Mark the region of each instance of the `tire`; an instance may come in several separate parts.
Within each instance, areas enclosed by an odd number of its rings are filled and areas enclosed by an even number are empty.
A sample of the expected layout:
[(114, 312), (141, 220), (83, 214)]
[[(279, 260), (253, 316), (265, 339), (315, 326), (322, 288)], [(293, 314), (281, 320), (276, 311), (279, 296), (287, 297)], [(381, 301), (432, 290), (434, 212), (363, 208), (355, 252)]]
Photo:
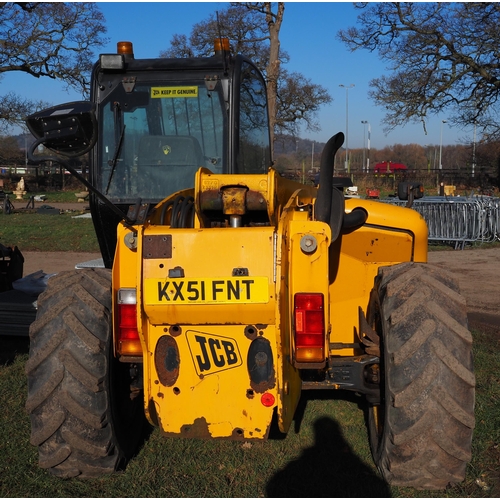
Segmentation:
[(368, 321), (381, 338), (381, 404), (370, 405), (368, 417), (371, 450), (376, 464), (385, 480), (392, 485), (413, 487), (419, 489), (443, 489), (464, 480), (466, 467), (471, 458), (471, 445), (474, 423), (475, 378), (473, 373), (472, 338), (468, 329), (465, 302), (453, 277), (441, 269), (425, 264), (406, 263), (380, 269), (369, 306)]
[(144, 417), (142, 390), (138, 390), (138, 369), (133, 365), (121, 363), (113, 356), (111, 301), (111, 272), (106, 269), (83, 269), (60, 273), (49, 279), (46, 291), (39, 296), (37, 316), (30, 328), (30, 351), (26, 369), (28, 377), (28, 395), (26, 405), (31, 421), (31, 444), (39, 448), (39, 465), (58, 477), (93, 477), (123, 468), (135, 451), (142, 436)]

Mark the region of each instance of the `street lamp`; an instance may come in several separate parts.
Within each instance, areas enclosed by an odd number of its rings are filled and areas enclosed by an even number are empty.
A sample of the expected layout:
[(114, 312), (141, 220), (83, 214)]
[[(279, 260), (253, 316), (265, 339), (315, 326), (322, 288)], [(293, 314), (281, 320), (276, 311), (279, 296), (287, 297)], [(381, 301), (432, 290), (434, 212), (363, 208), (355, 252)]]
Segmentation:
[(364, 129), (363, 150), (363, 171), (365, 171), (365, 149), (366, 129), (366, 125), (368, 125), (368, 140), (367, 145), (368, 153), (366, 161), (366, 172), (367, 174), (369, 170), (370, 156), (370, 137), (371, 129), (370, 124), (367, 120), (363, 120), (360, 122), (364, 125)]
[(442, 144), (443, 128), (443, 124), (448, 122), (446, 121), (448, 120), (442, 120), (441, 123), (440, 145), (439, 160), (439, 170), (442, 170)]
[(476, 118), (474, 121), (473, 144), (473, 148), (472, 165), (472, 177), (474, 177), (475, 170), (476, 164)]
[(350, 85), (339, 84), (339, 87), (345, 88), (346, 90), (346, 133), (345, 135), (346, 141), (345, 140), (346, 147), (345, 171), (349, 171), (348, 150), (348, 92), (349, 88), (353, 88), (355, 85), (351, 83)]

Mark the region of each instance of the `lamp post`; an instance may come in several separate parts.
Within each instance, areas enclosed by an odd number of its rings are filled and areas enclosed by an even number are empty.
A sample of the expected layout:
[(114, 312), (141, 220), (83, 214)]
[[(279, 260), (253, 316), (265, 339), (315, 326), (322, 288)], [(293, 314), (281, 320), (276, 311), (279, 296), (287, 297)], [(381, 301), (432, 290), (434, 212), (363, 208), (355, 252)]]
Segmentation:
[(476, 164), (476, 120), (474, 120), (474, 124), (473, 141), (473, 148), (472, 167), (472, 177), (474, 177)]
[(346, 90), (346, 132), (345, 136), (346, 140), (346, 152), (345, 165), (345, 169), (348, 173), (349, 171), (348, 149), (348, 92), (349, 88), (353, 88), (355, 85), (351, 83), (350, 85), (339, 84), (339, 87), (345, 88)]
[(314, 141), (312, 141), (312, 145), (311, 160), (311, 173), (314, 174)]
[(439, 160), (439, 170), (442, 170), (442, 144), (443, 128), (443, 124), (448, 122), (446, 121), (448, 120), (442, 120), (441, 123), (440, 145)]
[(364, 126), (364, 130), (363, 149), (363, 171), (365, 171), (365, 155), (366, 133), (366, 125), (368, 125), (368, 140), (367, 144), (368, 154), (366, 160), (366, 172), (367, 174), (369, 170), (369, 166), (370, 158), (369, 160), (370, 152), (370, 134), (371, 130), (370, 123), (366, 120), (362, 120), (361, 122)]

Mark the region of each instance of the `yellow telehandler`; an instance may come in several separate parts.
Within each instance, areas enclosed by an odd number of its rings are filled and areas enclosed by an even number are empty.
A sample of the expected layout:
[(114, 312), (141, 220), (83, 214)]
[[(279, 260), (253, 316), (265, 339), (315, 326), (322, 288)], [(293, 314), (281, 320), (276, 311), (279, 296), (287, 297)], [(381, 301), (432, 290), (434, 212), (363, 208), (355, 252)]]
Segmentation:
[[(135, 59), (131, 42), (118, 42), (117, 53), (101, 55), (92, 72), (91, 100), (60, 105), (31, 115), (26, 121), (36, 140), (30, 151), (30, 161), (59, 161), (90, 190), (91, 212), (105, 267), (62, 272), (51, 278), (38, 303), (37, 317), (30, 329), (27, 410), (31, 417), (31, 443), (39, 448), (39, 465), (60, 477), (91, 477), (123, 468), (138, 446), (144, 421), (159, 427), (166, 437), (200, 438), (265, 439), (275, 422), (283, 434), (289, 429), (302, 391), (313, 389), (345, 390), (365, 394), (369, 409), (369, 434), (373, 457), (384, 479), (391, 484), (435, 490), (462, 481), (471, 456), (475, 382), (465, 304), (453, 276), (427, 264), (427, 226), (417, 211), (368, 200), (346, 198), (333, 173), (334, 155), (343, 143), (343, 133), (335, 134), (322, 152), (319, 188), (284, 179), (272, 167), (265, 81), (256, 66), (242, 55), (232, 56), (227, 39), (217, 39), (213, 57), (176, 59)], [(74, 159), (89, 154), (89, 180), (74, 167)]]

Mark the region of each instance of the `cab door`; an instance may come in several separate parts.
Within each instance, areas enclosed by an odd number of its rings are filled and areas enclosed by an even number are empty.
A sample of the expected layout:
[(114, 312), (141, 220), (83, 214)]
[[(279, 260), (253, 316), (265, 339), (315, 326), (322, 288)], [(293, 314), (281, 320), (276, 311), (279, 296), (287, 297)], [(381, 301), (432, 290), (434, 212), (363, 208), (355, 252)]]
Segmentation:
[(235, 66), (235, 77), (233, 81), (233, 112), (231, 132), (233, 137), (230, 142), (232, 146), (231, 157), (232, 172), (242, 174), (264, 174), (272, 164), (270, 142), (269, 122), (266, 85), (260, 71), (249, 61), (241, 56), (237, 56)]

